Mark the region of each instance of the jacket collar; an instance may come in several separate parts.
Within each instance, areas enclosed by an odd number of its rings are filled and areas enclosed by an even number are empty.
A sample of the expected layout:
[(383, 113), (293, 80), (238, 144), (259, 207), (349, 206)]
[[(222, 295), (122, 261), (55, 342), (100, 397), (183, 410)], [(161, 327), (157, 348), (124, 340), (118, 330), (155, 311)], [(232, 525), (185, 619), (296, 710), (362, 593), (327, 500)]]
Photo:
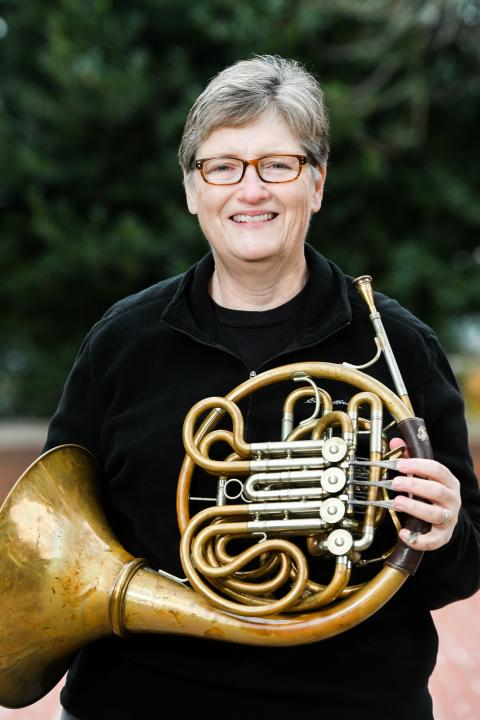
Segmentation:
[[(298, 337), (300, 347), (309, 346), (324, 339), (349, 324), (351, 320), (351, 307), (349, 302), (345, 275), (335, 264), (325, 258), (309, 244), (305, 244), (305, 254), (309, 270), (309, 279), (306, 291), (306, 299), (301, 316)], [(184, 274), (174, 296), (163, 312), (162, 319), (169, 326), (208, 344), (215, 344), (215, 316), (208, 292), (208, 283), (214, 269), (213, 255), (209, 251), (201, 260)]]

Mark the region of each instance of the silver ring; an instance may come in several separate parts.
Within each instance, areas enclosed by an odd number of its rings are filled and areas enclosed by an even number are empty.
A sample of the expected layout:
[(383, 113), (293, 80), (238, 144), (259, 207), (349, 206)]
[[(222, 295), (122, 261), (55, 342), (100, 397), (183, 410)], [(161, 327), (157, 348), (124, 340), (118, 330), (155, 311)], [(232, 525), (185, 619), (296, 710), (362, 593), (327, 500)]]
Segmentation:
[(441, 525), (445, 524), (449, 521), (450, 517), (450, 513), (448, 509), (445, 508), (443, 511), (443, 519)]
[(410, 544), (414, 544), (416, 541), (420, 533), (414, 531), (410, 531), (409, 538), (408, 536), (408, 541)]

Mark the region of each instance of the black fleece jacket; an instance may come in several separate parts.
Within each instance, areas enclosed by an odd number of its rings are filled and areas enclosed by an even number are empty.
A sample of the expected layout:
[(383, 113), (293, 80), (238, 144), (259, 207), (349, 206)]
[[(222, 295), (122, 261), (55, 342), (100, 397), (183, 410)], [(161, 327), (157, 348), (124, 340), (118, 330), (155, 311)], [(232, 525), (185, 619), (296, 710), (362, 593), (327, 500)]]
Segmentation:
[[(463, 506), (452, 540), (438, 551), (426, 553), (417, 572), (379, 612), (350, 631), (316, 644), (287, 648), (260, 648), (193, 638), (156, 635), (111, 638), (93, 643), (77, 654), (62, 693), (62, 704), (82, 720), (161, 717), (166, 703), (173, 702), (185, 713), (203, 708), (208, 712), (272, 712), (278, 717), (290, 717), (291, 713), (314, 713), (318, 717), (388, 719), (425, 720), (432, 717), (427, 685), (436, 660), (437, 638), (429, 610), (469, 596), (478, 589), (480, 573), (480, 508), (478, 484), (472, 468), (462, 399), (452, 372), (433, 331), (394, 301), (377, 292), (376, 303), (417, 415), (425, 419), (436, 459), (448, 466), (461, 482)], [(177, 477), (184, 455), (180, 433), (185, 415), (196, 401), (214, 395), (224, 395), (251, 375), (286, 363), (308, 361), (363, 364), (374, 355), (375, 347), (367, 308), (341, 270), (306, 244), (310, 277), (296, 335), (286, 347), (272, 348), (271, 358), (261, 367), (251, 368), (217, 341), (215, 317), (206, 286), (214, 265), (210, 253), (184, 274), (166, 280), (115, 304), (87, 335), (70, 374), (58, 408), (51, 421), (45, 450), (64, 443), (77, 443), (90, 449), (101, 464), (103, 505), (115, 533), (129, 553), (146, 558), (150, 566), (183, 576), (179, 558), (179, 536), (175, 507)], [(272, 390), (244, 400), (247, 441), (279, 439), (281, 406), (290, 386)], [(322, 383), (338, 403), (347, 402), (353, 391), (347, 385)], [(367, 371), (393, 390), (389, 372), (382, 358)], [(197, 483), (212, 494), (212, 480), (199, 475)]]

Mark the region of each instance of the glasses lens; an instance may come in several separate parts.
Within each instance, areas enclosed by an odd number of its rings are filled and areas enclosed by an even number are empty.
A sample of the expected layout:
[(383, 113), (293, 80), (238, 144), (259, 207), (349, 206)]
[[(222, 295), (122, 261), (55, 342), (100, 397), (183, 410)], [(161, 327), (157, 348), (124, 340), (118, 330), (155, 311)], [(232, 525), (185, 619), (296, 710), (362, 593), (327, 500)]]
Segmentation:
[(294, 156), (284, 155), (286, 156), (276, 156), (263, 158), (259, 164), (259, 171), (261, 176), (265, 181), (274, 182), (287, 182), (294, 179), (298, 176), (300, 164), (298, 158)]
[(204, 161), (203, 168), (203, 172), (205, 179), (209, 182), (217, 184), (226, 184), (235, 183), (239, 181), (241, 177), (243, 169), (243, 165), (240, 160), (233, 158), (215, 158)]

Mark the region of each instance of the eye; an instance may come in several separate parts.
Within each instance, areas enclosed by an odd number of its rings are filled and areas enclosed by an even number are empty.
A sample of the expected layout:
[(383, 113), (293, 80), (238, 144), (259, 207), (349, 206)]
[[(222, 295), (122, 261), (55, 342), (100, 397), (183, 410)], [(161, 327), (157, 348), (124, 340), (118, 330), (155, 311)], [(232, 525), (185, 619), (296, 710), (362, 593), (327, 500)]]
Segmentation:
[(277, 160), (266, 163), (266, 167), (270, 168), (279, 169), (288, 168), (288, 164), (285, 162), (280, 160)]
[(234, 167), (230, 164), (226, 163), (218, 163), (212, 167), (211, 170), (219, 172), (222, 171), (227, 171), (232, 169)]
[(278, 157), (273, 157), (265, 158), (262, 162), (262, 169), (269, 171), (289, 171), (296, 170), (298, 166), (298, 161), (296, 157), (280, 156)]
[(238, 163), (236, 163), (228, 159), (221, 158), (221, 159), (210, 160), (209, 162), (205, 164), (204, 169), (207, 173), (226, 173), (236, 171), (238, 167)]

